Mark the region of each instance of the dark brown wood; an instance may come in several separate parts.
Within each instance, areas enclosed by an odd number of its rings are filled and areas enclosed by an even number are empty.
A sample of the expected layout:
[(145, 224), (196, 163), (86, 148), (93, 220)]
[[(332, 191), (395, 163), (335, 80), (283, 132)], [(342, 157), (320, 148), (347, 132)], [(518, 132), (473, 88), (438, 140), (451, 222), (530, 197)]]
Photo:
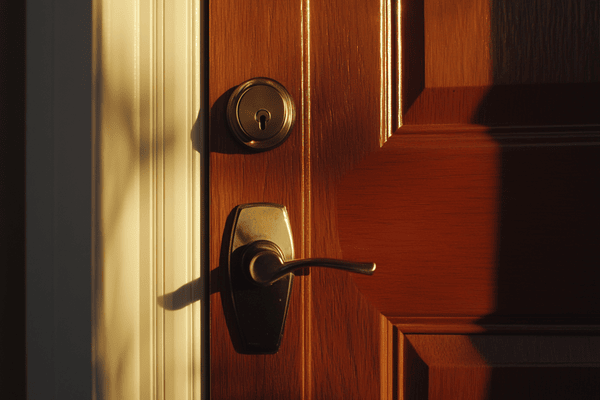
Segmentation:
[(599, 96), (600, 84), (564, 83), (566, 84), (508, 85), (473, 87), (452, 87), (426, 88), (422, 90), (410, 109), (404, 115), (404, 127), (434, 124), (473, 124), (518, 126), (527, 125), (568, 125), (575, 121), (579, 124), (600, 124), (600, 118), (597, 112), (600, 106)]
[[(470, 133), (397, 134), (380, 150), (373, 153), (357, 169), (346, 175), (339, 191), (340, 238), (346, 258), (374, 260), (378, 263), (377, 273), (371, 277), (355, 277), (362, 290), (380, 312), (401, 324), (402, 317), (485, 317), (487, 323), (494, 323), (494, 317), (529, 317), (530, 323), (553, 324), (553, 320), (576, 324), (596, 322), (600, 309), (600, 293), (591, 277), (600, 261), (595, 245), (600, 239), (595, 227), (600, 221), (600, 213), (597, 206), (600, 202), (600, 135), (598, 130), (579, 134), (542, 131), (516, 134), (498, 133), (477, 133), (472, 129)], [(542, 317), (545, 322), (533, 322)]]
[(456, 398), (477, 400), (484, 399), (563, 399), (567, 398), (594, 399), (600, 395), (600, 338), (596, 336), (528, 336), (508, 335), (504, 336), (428, 335), (404, 335), (404, 375), (406, 379), (404, 389), (398, 396), (407, 399), (439, 399)]
[[(310, 240), (310, 254), (315, 257), (342, 258), (338, 238), (336, 187), (342, 176), (367, 154), (378, 147), (380, 127), (380, 81), (381, 77), (380, 58), (380, 7), (378, 2), (352, 0), (339, 4), (324, 2), (311, 2), (310, 159), (310, 218), (306, 227)], [(381, 390), (379, 386), (381, 377), (378, 351), (380, 338), (379, 315), (370, 303), (356, 293), (349, 273), (314, 268), (310, 273), (311, 306), (309, 315), (312, 388), (308, 399), (338, 399), (345, 398), (368, 399), (379, 398)]]
[[(339, 257), (336, 222), (335, 185), (344, 173), (379, 144), (380, 61), (379, 4), (355, 1), (343, 7), (331, 7), (327, 4), (310, 4), (310, 19), (306, 3), (299, 2), (295, 4), (263, 3), (259, 9), (249, 5), (234, 6), (228, 3), (211, 4), (210, 46), (211, 164), (211, 293), (211, 368), (212, 398), (379, 398), (380, 363), (378, 353), (371, 350), (380, 346), (380, 316), (365, 299), (352, 295), (353, 284), (346, 274), (328, 271), (312, 271), (307, 277), (296, 279), (282, 346), (278, 355), (262, 356), (239, 355), (231, 343), (227, 322), (226, 286), (220, 272), (223, 260), (222, 237), (228, 214), (237, 204), (264, 201), (285, 204), (291, 214), (297, 257)], [(248, 154), (235, 143), (227, 131), (224, 119), (224, 105), (232, 87), (253, 76), (265, 76), (276, 79), (287, 87), (298, 106), (298, 120), (289, 140), (279, 148), (262, 154)], [(363, 332), (359, 336), (348, 330), (348, 321), (359, 324)], [(255, 22), (263, 18), (271, 22), (266, 29)], [(349, 31), (354, 33), (351, 41), (347, 41)]]
[[(260, 9), (242, 2), (214, 2), (210, 4), (211, 206), (211, 378), (213, 398), (362, 398), (457, 398), (456, 393), (438, 390), (442, 386), (470, 394), (472, 398), (494, 398), (498, 384), (516, 390), (549, 377), (558, 385), (585, 385), (597, 376), (598, 356), (581, 368), (584, 358), (573, 358), (560, 369), (561, 355), (544, 359), (544, 367), (535, 367), (535, 357), (515, 357), (505, 362), (491, 351), (499, 346), (510, 351), (541, 342), (540, 352), (549, 355), (569, 349), (597, 349), (600, 300), (593, 277), (600, 260), (597, 252), (600, 196), (600, 112), (598, 46), (599, 7), (596, 2), (516, 2), (401, 0), (398, 65), (389, 68), (400, 73), (401, 101), (398, 112), (403, 125), (380, 150), (379, 141), (385, 123), (381, 106), (389, 88), (382, 91), (381, 46), (381, 4), (361, 1), (303, 2), (265, 2)], [(316, 269), (296, 280), (282, 348), (275, 356), (247, 356), (236, 353), (226, 327), (227, 305), (219, 258), (227, 214), (238, 204), (259, 201), (280, 202), (290, 210), (298, 257), (333, 257), (377, 262), (378, 269), (373, 277), (352, 276), (343, 272)], [(284, 146), (263, 154), (247, 154), (230, 138), (223, 117), (229, 89), (254, 76), (274, 77), (289, 89), (298, 107), (298, 123)], [(484, 381), (490, 376), (500, 383), (472, 388), (446, 385), (451, 382)], [(497, 335), (483, 340), (464, 334), (492, 332)], [(592, 344), (568, 335), (583, 332), (591, 336)], [(531, 337), (505, 336), (527, 332)], [(458, 359), (467, 367), (452, 367)], [(265, 58), (264, 43), (271, 47)]]
[(279, 354), (273, 355), (253, 356), (239, 354), (233, 346), (237, 332), (234, 322), (226, 319), (232, 316), (228, 289), (223, 272), (227, 257), (223, 251), (224, 233), (231, 226), (226, 224), (229, 213), (239, 204), (258, 202), (271, 202), (285, 205), (289, 211), (297, 255), (303, 255), (302, 207), (303, 201), (302, 175), (303, 149), (302, 123), (298, 123), (287, 142), (274, 150), (258, 154), (252, 154), (242, 148), (228, 131), (225, 119), (225, 105), (234, 87), (251, 78), (265, 76), (276, 80), (286, 87), (294, 99), (302, 99), (301, 52), (301, 26), (302, 16), (299, 2), (266, 1), (258, 6), (250, 2), (220, 1), (210, 3), (209, 53), (210, 155), (210, 193), (211, 337), (211, 398), (216, 399), (236, 399), (301, 398), (303, 392), (304, 342), (302, 283), (300, 279), (295, 281), (284, 337)]
[(574, 2), (566, 0), (556, 2), (452, 1), (403, 0), (401, 9), (403, 93), (403, 123), (409, 125), (452, 123), (509, 124), (517, 125), (532, 124), (543, 125), (568, 123), (575, 120), (581, 123), (598, 123), (600, 65), (597, 61), (600, 56), (597, 33), (600, 22), (600, 8), (595, 1)]
[(491, 138), (483, 134), (457, 134), (408, 135), (394, 135), (381, 150), (375, 152), (357, 169), (346, 175), (339, 192), (340, 238), (345, 258), (374, 260), (378, 266), (376, 274), (371, 277), (355, 277), (362, 290), (380, 312), (389, 317), (406, 316), (462, 316), (485, 315), (494, 310), (496, 234), (500, 175), (498, 147)]

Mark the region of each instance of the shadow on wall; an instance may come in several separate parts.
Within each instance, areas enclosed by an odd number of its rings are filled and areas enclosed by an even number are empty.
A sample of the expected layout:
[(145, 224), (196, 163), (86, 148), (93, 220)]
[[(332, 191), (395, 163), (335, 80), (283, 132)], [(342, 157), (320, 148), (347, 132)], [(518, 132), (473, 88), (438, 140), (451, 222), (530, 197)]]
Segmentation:
[[(129, 229), (132, 203), (131, 199), (139, 195), (133, 191), (147, 185), (152, 177), (138, 175), (135, 170), (146, 171), (152, 159), (151, 151), (155, 151), (153, 132), (148, 129), (136, 126), (136, 113), (141, 111), (139, 117), (140, 121), (149, 121), (150, 117), (140, 105), (140, 99), (134, 97), (133, 83), (137, 78), (125, 62), (131, 58), (131, 44), (125, 35), (121, 41), (116, 36), (110, 43), (108, 54), (103, 53), (103, 47), (97, 46), (95, 56), (95, 89), (94, 106), (96, 139), (94, 201), (101, 199), (102, 203), (94, 203), (95, 249), (95, 268), (92, 272), (93, 292), (93, 369), (94, 395), (100, 400), (112, 393), (119, 393), (120, 388), (129, 387), (124, 380), (139, 363), (145, 368), (142, 351), (141, 360), (136, 358), (140, 355), (139, 343), (149, 341), (150, 333), (143, 329), (138, 332), (133, 328), (140, 322), (127, 320), (127, 312), (123, 312), (124, 304), (132, 290), (130, 276), (140, 272), (131, 270), (131, 266), (118, 264), (114, 258), (114, 254), (127, 254), (130, 243), (123, 233)], [(178, 309), (183, 301), (191, 303), (200, 297), (203, 281), (198, 281), (158, 300), (160, 305), (169, 310)], [(98, 41), (103, 36), (103, 25), (111, 16), (102, 15), (103, 7), (95, 7), (94, 40)], [(173, 147), (175, 133), (172, 127), (165, 125), (160, 150), (167, 155)], [(194, 149), (201, 150), (203, 145), (198, 137), (202, 121), (200, 113), (188, 135)], [(140, 285), (147, 285), (152, 278), (142, 275)], [(125, 60), (119, 71), (114, 65), (114, 60)], [(141, 235), (146, 235), (151, 229), (142, 227)], [(104, 258), (107, 248), (114, 259)], [(102, 158), (111, 150), (109, 162)], [(107, 337), (116, 332), (120, 332), (119, 336)], [(102, 125), (103, 121), (109, 121), (110, 126)], [(106, 138), (110, 138), (110, 142), (102, 142)], [(109, 173), (109, 177), (104, 175), (105, 170)], [(138, 317), (144, 313), (139, 310)], [(123, 166), (132, 166), (131, 170)]]

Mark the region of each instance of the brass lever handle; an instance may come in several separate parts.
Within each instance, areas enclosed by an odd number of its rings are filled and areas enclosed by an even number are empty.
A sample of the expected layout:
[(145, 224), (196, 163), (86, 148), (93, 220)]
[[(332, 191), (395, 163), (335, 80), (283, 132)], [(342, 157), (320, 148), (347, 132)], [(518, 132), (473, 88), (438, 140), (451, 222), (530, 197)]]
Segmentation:
[(368, 275), (372, 275), (376, 268), (376, 263), (366, 263), (350, 262), (336, 259), (320, 258), (313, 258), (285, 261), (285, 257), (282, 251), (277, 244), (267, 240), (258, 240), (248, 245), (243, 254), (242, 259), (243, 267), (252, 281), (261, 286), (269, 286), (286, 275), (296, 270), (307, 267), (325, 267), (343, 270), (350, 272)]
[(288, 214), (285, 206), (269, 203), (242, 204), (235, 208), (227, 259), (227, 279), (229, 283), (233, 318), (236, 322), (240, 341), (231, 339), (238, 352), (246, 354), (272, 354), (278, 351), (281, 343), (292, 289), (294, 276), (291, 272), (304, 267), (327, 267), (345, 270), (351, 272), (372, 275), (376, 267), (374, 263), (359, 263), (320, 258), (295, 260), (292, 233)]

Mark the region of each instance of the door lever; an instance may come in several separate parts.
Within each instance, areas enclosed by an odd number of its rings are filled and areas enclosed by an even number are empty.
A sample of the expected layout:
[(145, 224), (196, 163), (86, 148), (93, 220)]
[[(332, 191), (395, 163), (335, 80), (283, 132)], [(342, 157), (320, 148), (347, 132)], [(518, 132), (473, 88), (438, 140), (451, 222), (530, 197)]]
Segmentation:
[(288, 214), (284, 206), (268, 203), (243, 204), (236, 208), (228, 254), (228, 275), (234, 312), (242, 345), (240, 352), (250, 354), (271, 354), (277, 352), (281, 344), (293, 281), (293, 271), (307, 267), (329, 267), (369, 275), (373, 274), (377, 265), (373, 263), (357, 263), (334, 259), (314, 258), (295, 260), (292, 236)]
[(307, 267), (325, 267), (343, 270), (351, 272), (369, 275), (374, 273), (376, 266), (374, 263), (364, 263), (350, 262), (336, 259), (318, 258), (311, 258), (298, 260), (286, 261), (283, 253), (279, 247), (273, 242), (265, 240), (259, 240), (252, 243), (246, 248), (242, 257), (243, 269), (248, 272), (248, 277), (255, 283), (261, 286), (270, 286), (279, 279), (296, 270)]

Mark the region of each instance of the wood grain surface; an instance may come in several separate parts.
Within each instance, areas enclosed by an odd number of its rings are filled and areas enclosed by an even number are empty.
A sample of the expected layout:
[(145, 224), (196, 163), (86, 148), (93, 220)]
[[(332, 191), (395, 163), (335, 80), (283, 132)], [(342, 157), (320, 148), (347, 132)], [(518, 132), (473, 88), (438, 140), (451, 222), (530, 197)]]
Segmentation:
[[(336, 185), (348, 170), (369, 153), (378, 147), (380, 130), (380, 84), (382, 77), (380, 66), (380, 3), (351, 0), (342, 5), (329, 2), (311, 2), (311, 14), (310, 163), (311, 182), (310, 217), (307, 228), (310, 233), (310, 254), (315, 257), (342, 258), (338, 238)], [(367, 399), (380, 398), (380, 369), (378, 349), (380, 340), (379, 315), (370, 303), (358, 294), (348, 273), (323, 269), (313, 269), (310, 273), (311, 307), (309, 316), (310, 330), (312, 392), (308, 398), (323, 399), (350, 398)]]
[[(600, 326), (600, 300), (594, 277), (600, 261), (597, 253), (600, 192), (600, 149), (598, 64), (591, 65), (587, 55), (598, 53), (598, 34), (591, 34), (587, 26), (598, 26), (598, 4), (561, 2), (552, 6), (536, 2), (440, 2), (403, 0), (400, 21), (401, 120), (404, 124), (382, 148), (373, 152), (343, 178), (338, 188), (338, 232), (344, 257), (377, 261), (378, 269), (374, 277), (353, 277), (363, 294), (395, 327), (397, 341), (389, 345), (396, 353), (392, 367), (398, 389), (392, 392), (399, 398), (566, 398), (595, 398), (599, 393), (597, 339)], [(477, 332), (483, 336), (449, 336)], [(591, 336), (573, 337), (579, 331)], [(493, 331), (507, 336), (488, 336)]]
[[(555, 349), (588, 348), (578, 339), (554, 342), (539, 334), (598, 333), (600, 299), (592, 276), (600, 260), (597, 252), (600, 192), (600, 113), (598, 54), (598, 4), (561, 0), (551, 7), (541, 2), (514, 2), (401, 0), (397, 33), (383, 32), (386, 2), (265, 2), (260, 8), (233, 1), (211, 3), (210, 27), (211, 181), (211, 356), (212, 398), (408, 398), (457, 398), (450, 392), (436, 391), (446, 382), (493, 381), (525, 387), (518, 368), (506, 368), (491, 350), (500, 345), (514, 350), (530, 344), (529, 339), (464, 336), (468, 333), (530, 333), (550, 355)], [(222, 266), (222, 239), (228, 215), (237, 204), (262, 201), (277, 202), (289, 207), (298, 257), (331, 257), (378, 263), (373, 277), (351, 276), (347, 273), (316, 268), (297, 277), (281, 351), (273, 356), (238, 355), (229, 336)], [(299, 119), (287, 143), (270, 152), (250, 155), (231, 139), (224, 120), (224, 106), (232, 87), (254, 76), (267, 76), (283, 83), (296, 101)], [(399, 88), (382, 85), (388, 66), (381, 63), (386, 33), (399, 39), (397, 65), (389, 69), (399, 73)], [(385, 98), (394, 98), (400, 91), (398, 110), (403, 125), (380, 150), (380, 137), (385, 130)], [(561, 370), (562, 382), (578, 382), (579, 358)], [(532, 383), (554, 376), (551, 368), (526, 367)], [(472, 398), (494, 398), (483, 383), (472, 391)], [(595, 378), (597, 357), (583, 374)], [(453, 346), (462, 353), (438, 357)], [(543, 361), (549, 366), (562, 362), (560, 356)], [(513, 358), (511, 362), (537, 363), (531, 358)], [(466, 367), (453, 369), (455, 359)]]
[[(263, 201), (284, 204), (290, 213), (297, 257), (341, 257), (337, 238), (335, 185), (344, 173), (378, 145), (381, 131), (380, 104), (381, 68), (380, 3), (353, 1), (342, 7), (321, 3), (295, 2), (273, 2), (263, 3), (259, 9), (249, 4), (229, 2), (212, 3), (210, 13), (210, 93), (211, 115), (210, 129), (211, 229), (211, 378), (213, 398), (379, 398), (380, 364), (378, 352), (381, 334), (379, 313), (356, 292), (352, 281), (344, 272), (315, 270), (296, 280), (281, 348), (277, 355), (253, 356), (238, 354), (230, 339), (231, 321), (227, 321), (228, 312), (226, 284), (223, 274), (223, 232), (227, 230), (227, 216), (237, 204)], [(296, 103), (298, 114), (296, 125), (288, 141), (276, 150), (251, 155), (234, 142), (226, 127), (224, 106), (232, 89), (242, 81), (257, 76), (265, 76), (277, 80), (289, 90)], [(263, 17), (267, 24), (256, 23)]]
[(249, 153), (238, 144), (228, 130), (225, 118), (225, 106), (234, 87), (251, 78), (265, 76), (276, 80), (286, 87), (294, 99), (302, 99), (301, 52), (301, 24), (302, 18), (300, 2), (263, 1), (260, 8), (249, 2), (219, 1), (210, 3), (209, 103), (210, 107), (210, 201), (211, 329), (211, 398), (216, 399), (236, 399), (301, 398), (303, 392), (304, 344), (302, 282), (298, 278), (294, 286), (284, 337), (279, 354), (258, 356), (244, 355), (237, 352), (233, 345), (237, 332), (230, 304), (228, 286), (225, 280), (227, 229), (227, 217), (237, 205), (256, 202), (271, 202), (285, 205), (289, 212), (297, 255), (303, 255), (303, 149), (302, 123), (297, 124), (287, 142), (272, 151), (256, 154)]
[(600, 338), (585, 336), (529, 336), (509, 335), (505, 336), (447, 335), (405, 335), (403, 339), (405, 363), (404, 375), (405, 381), (404, 389), (397, 397), (407, 399), (446, 399), (450, 398), (473, 399), (563, 399), (568, 398), (593, 399), (600, 395)]
[(529, 323), (551, 324), (560, 320), (566, 324), (596, 323), (600, 312), (600, 296), (592, 277), (600, 261), (595, 245), (600, 239), (595, 228), (600, 221), (597, 205), (600, 201), (600, 138), (598, 129), (578, 133), (542, 131), (525, 133), (481, 133), (472, 128), (463, 133), (438, 132), (438, 133), (396, 134), (380, 150), (369, 156), (358, 168), (346, 175), (339, 189), (340, 239), (345, 257), (377, 260), (378, 268), (374, 277), (354, 277), (361, 288), (377, 309), (396, 323), (425, 323), (412, 317), (437, 317), (440, 324), (448, 323), (448, 317), (479, 317), (491, 324), (496, 317), (529, 317)]
[(600, 105), (598, 98), (600, 72), (598, 34), (600, 23), (600, 6), (594, 1), (575, 2), (564, 0), (551, 3), (539, 1), (530, 2), (402, 0), (401, 5), (401, 22), (402, 120), (405, 125), (470, 123), (500, 125), (545, 125), (566, 124), (576, 120), (583, 124), (600, 123), (597, 110)]

